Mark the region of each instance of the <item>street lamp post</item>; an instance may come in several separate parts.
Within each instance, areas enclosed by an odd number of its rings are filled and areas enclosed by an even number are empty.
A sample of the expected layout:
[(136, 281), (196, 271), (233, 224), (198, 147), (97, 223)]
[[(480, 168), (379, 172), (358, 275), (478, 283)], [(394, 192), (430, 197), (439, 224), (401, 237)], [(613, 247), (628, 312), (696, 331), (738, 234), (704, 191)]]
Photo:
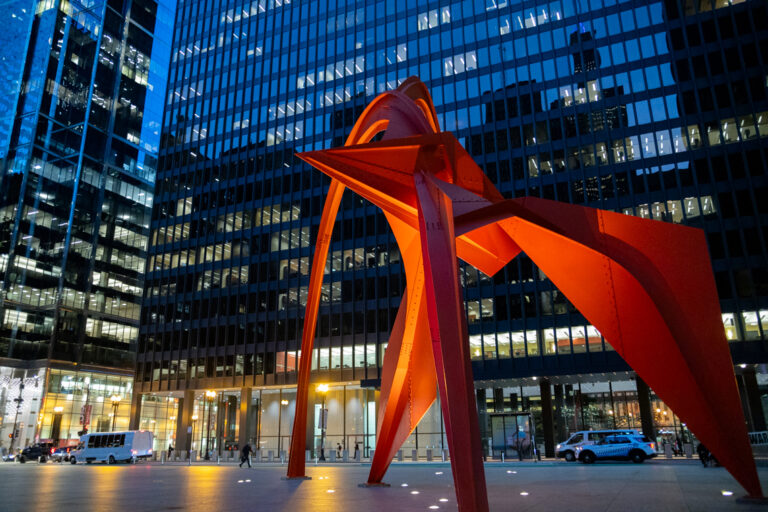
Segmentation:
[(326, 406), (326, 397), (329, 387), (327, 384), (319, 384), (316, 389), (322, 396), (321, 415), (320, 419), (321, 423), (321, 439), (320, 454), (319, 461), (325, 461), (324, 448), (325, 435), (326, 435), (327, 418), (325, 404)]
[(209, 450), (210, 436), (211, 421), (213, 401), (216, 395), (216, 392), (212, 390), (207, 390), (205, 394), (206, 400), (208, 403), (208, 417), (206, 433), (206, 447), (205, 460), (210, 460), (210, 454)]
[(117, 414), (119, 405), (122, 398), (121, 396), (115, 394), (110, 397), (111, 403), (113, 408), (112, 431), (115, 431)]
[[(13, 399), (14, 402), (16, 402), (16, 411), (14, 419), (12, 434), (9, 450), (10, 453), (13, 453), (13, 449), (17, 436), (17, 431), (18, 419), (22, 405), (23, 399), (24, 379), (21, 379), (19, 389), (19, 394), (17, 398)], [(25, 376), (26, 378), (26, 371)]]

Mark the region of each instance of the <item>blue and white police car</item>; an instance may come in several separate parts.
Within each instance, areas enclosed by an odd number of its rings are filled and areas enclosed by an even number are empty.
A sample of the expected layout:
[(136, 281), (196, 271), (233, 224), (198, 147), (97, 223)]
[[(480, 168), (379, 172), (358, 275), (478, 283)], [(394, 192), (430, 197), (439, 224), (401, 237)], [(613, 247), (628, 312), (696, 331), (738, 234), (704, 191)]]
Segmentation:
[(642, 463), (645, 459), (656, 457), (655, 444), (646, 437), (641, 435), (614, 435), (612, 436), (607, 436), (598, 443), (581, 447), (577, 447), (576, 458), (583, 463), (590, 464), (598, 460), (610, 459), (617, 460), (630, 460), (635, 463)]

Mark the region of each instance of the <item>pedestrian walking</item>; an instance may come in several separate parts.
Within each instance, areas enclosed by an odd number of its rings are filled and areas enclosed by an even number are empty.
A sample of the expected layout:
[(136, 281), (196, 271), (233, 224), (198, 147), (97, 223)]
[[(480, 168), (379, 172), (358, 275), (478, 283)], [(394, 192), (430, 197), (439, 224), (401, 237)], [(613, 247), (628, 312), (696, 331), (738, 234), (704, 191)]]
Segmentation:
[(359, 442), (356, 442), (355, 445), (354, 452), (354, 456), (355, 460), (357, 460), (359, 456), (360, 449), (359, 446)]
[(339, 443), (337, 443), (337, 458), (340, 459), (341, 457), (342, 445)]
[(174, 448), (172, 444), (169, 444), (169, 446), (167, 454), (167, 458), (169, 461), (171, 460)]
[(251, 445), (247, 443), (243, 448), (242, 447), (239, 467), (242, 467), (243, 463), (247, 463), (249, 468), (251, 468), (250, 457), (252, 450)]
[(697, 447), (697, 453), (701, 462), (703, 467), (707, 467), (709, 462), (710, 457), (710, 453), (704, 444), (700, 442)]

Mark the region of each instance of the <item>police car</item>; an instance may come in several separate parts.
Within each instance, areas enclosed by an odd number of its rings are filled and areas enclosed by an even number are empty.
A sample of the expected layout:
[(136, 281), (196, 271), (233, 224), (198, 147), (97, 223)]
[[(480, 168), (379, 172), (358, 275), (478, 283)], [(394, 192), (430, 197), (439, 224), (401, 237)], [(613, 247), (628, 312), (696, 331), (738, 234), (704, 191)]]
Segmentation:
[(576, 458), (580, 461), (587, 464), (593, 463), (597, 460), (609, 459), (618, 460), (630, 460), (635, 463), (642, 463), (645, 459), (656, 457), (655, 444), (646, 437), (641, 435), (614, 435), (612, 436), (607, 436), (597, 443), (576, 448)]

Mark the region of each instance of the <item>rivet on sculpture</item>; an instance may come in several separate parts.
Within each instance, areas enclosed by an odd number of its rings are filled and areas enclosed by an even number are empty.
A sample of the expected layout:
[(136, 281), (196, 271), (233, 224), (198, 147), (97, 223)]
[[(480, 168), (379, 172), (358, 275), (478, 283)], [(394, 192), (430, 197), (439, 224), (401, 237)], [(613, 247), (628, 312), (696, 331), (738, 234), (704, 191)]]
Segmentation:
[[(311, 273), (298, 374), (298, 389), (288, 471), (288, 478), (305, 476), (307, 395), (322, 280), (334, 223), (345, 186), (382, 209), (395, 235), (405, 268), (407, 285), (388, 344), (382, 368), (377, 443), (367, 483), (380, 483), (395, 454), (440, 393), (458, 507), (462, 511), (487, 511), (488, 505), (466, 322), (458, 276), (458, 257), (490, 276), (523, 251), (609, 341), (615, 350), (700, 439), (753, 498), (763, 496), (750, 447), (729, 350), (725, 335), (704, 233), (697, 229), (533, 197), (505, 200), (450, 132), (441, 132), (431, 98), (423, 82), (412, 76), (399, 87), (376, 97), (357, 120), (344, 147), (303, 153), (298, 156), (333, 179), (324, 206)], [(380, 132), (385, 132), (378, 143), (369, 141)]]

